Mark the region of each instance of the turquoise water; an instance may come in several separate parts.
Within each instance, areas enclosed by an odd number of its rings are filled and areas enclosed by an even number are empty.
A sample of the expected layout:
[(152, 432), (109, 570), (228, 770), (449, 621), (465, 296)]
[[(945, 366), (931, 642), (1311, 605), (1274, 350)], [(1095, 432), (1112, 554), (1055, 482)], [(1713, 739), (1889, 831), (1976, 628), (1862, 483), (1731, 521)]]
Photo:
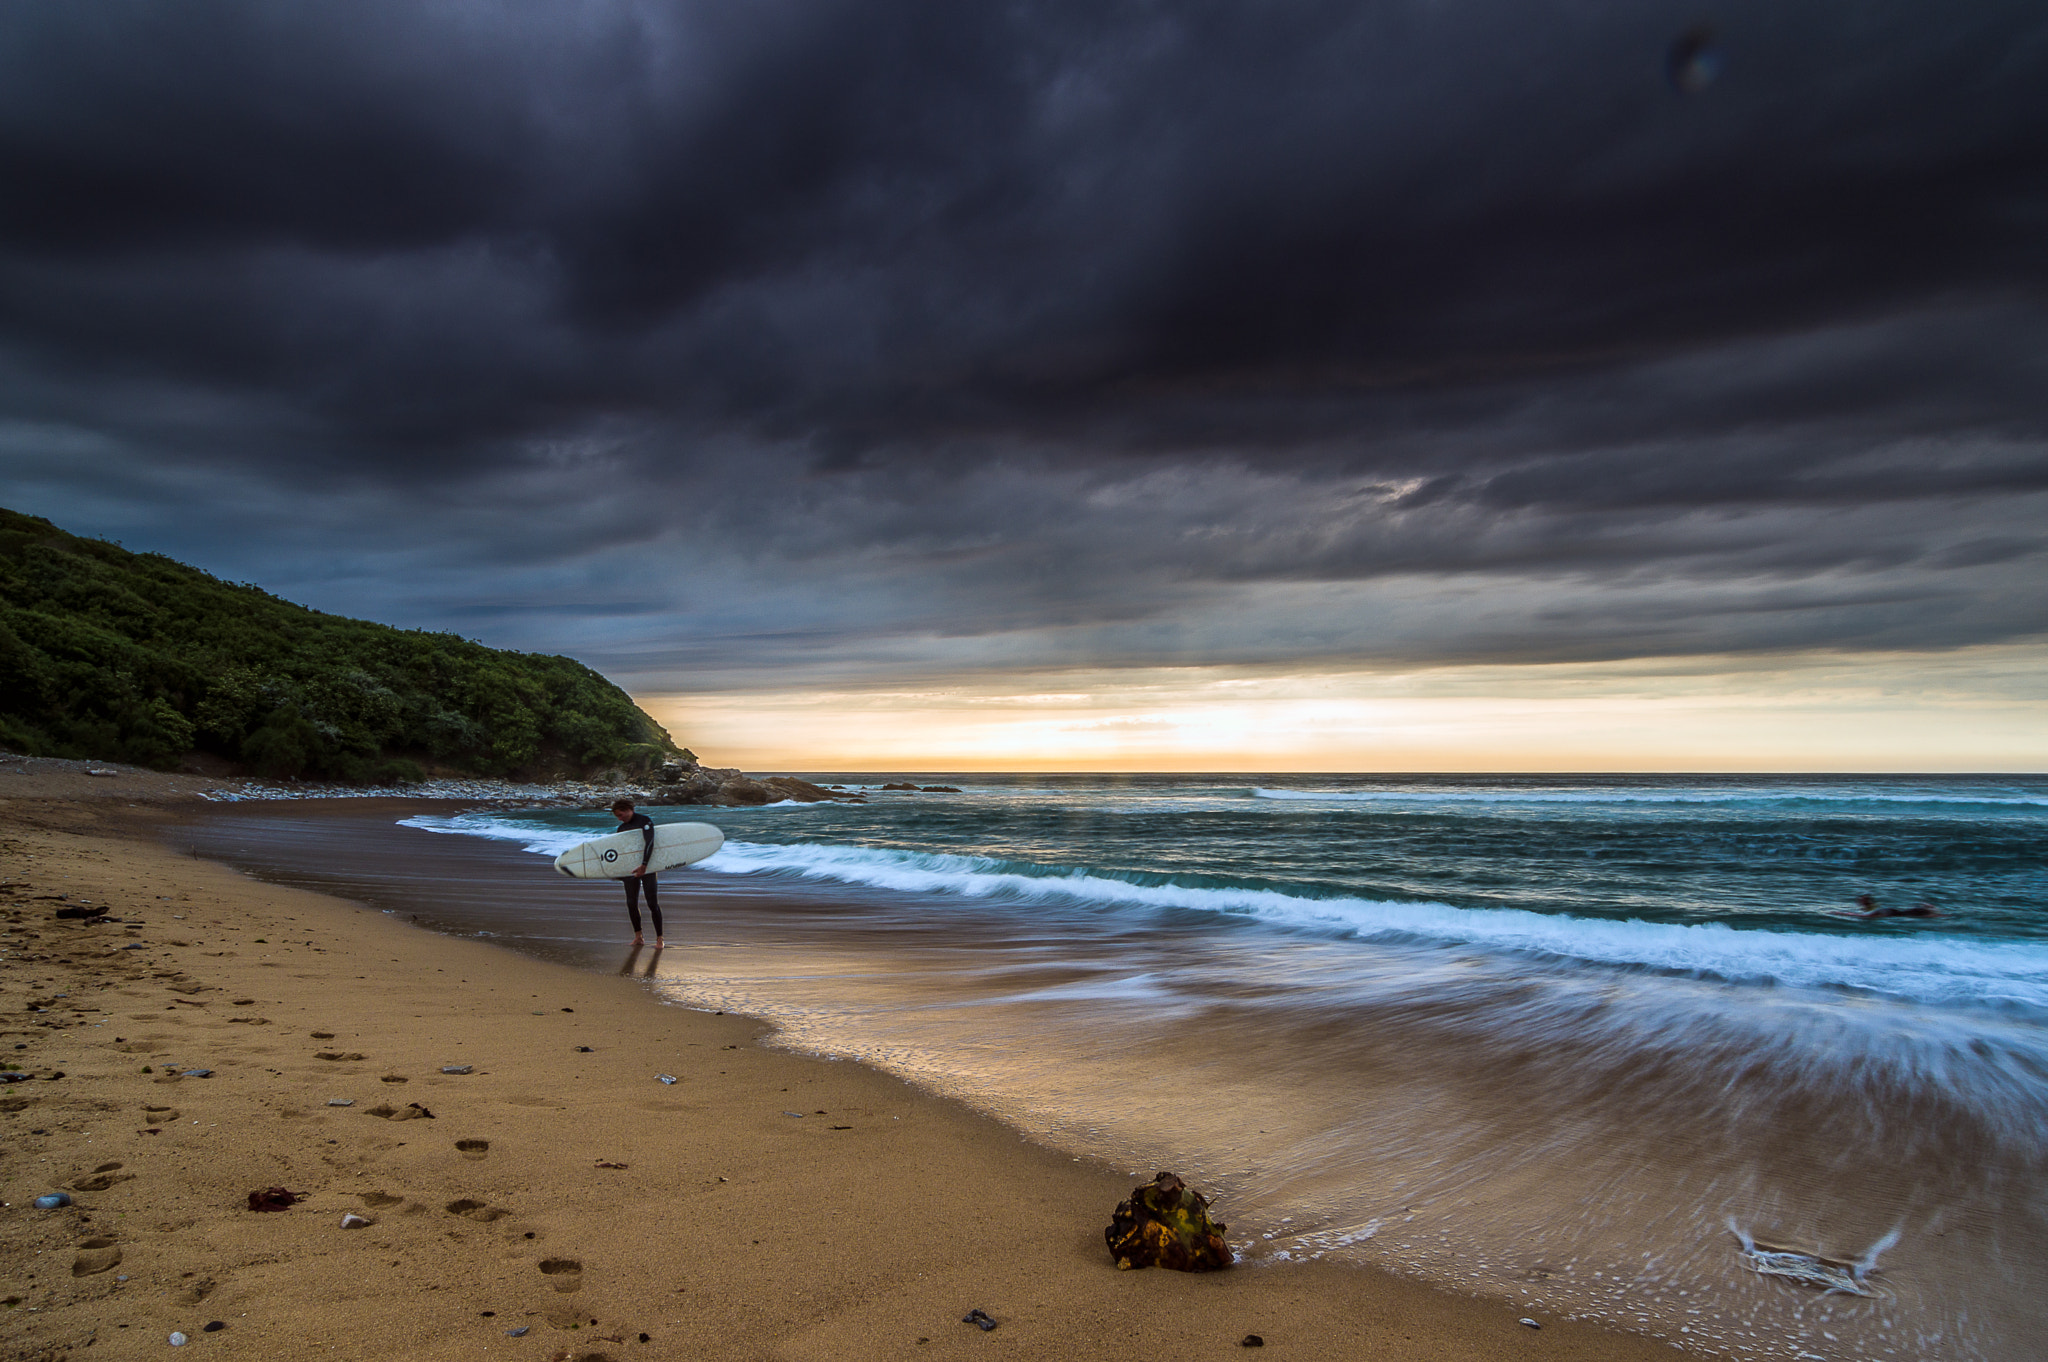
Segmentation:
[[(867, 1061), (984, 1108), (1037, 1138), (1144, 1173), (1170, 1165), (1217, 1193), (1252, 1263), (1323, 1256), (1375, 1264), (1501, 1298), (1512, 1310), (1599, 1319), (1723, 1357), (2035, 1358), (2048, 1250), (2048, 779), (2033, 777), (910, 776), (963, 793), (883, 794), (867, 776), (868, 804), (649, 810), (657, 820), (714, 821), (728, 836), (721, 854), (664, 882), (674, 949), (646, 966), (671, 998), (769, 1017), (789, 1046)], [(544, 874), (542, 856), (614, 826), (598, 811), (492, 809), (405, 819)], [(1745, 1270), (1730, 1227), (1850, 1258), (1887, 1239), (1872, 1298), (1829, 1297)], [(537, 913), (524, 930), (617, 950), (616, 890), (558, 881), (586, 927)], [(1840, 916), (1862, 892), (1894, 908), (1932, 902), (1941, 917), (1860, 921)], [(491, 929), (517, 936), (521, 910), (505, 908)]]
[[(1030, 912), (1047, 903), (1172, 913), (1215, 929), (1454, 941), (1618, 965), (1857, 989), (1931, 1002), (2048, 1009), (2048, 778), (1385, 777), (979, 776), (922, 779), (962, 786), (963, 795), (878, 793), (869, 777), (869, 805), (784, 806), (764, 811), (656, 810), (662, 818), (723, 818), (732, 845), (705, 868), (713, 874), (902, 890), (943, 900), (968, 898)], [(603, 813), (540, 811), (473, 816), (434, 827), (519, 839), (547, 852), (614, 826)], [(1861, 892), (1892, 908), (1933, 902), (1941, 918), (1850, 919)]]

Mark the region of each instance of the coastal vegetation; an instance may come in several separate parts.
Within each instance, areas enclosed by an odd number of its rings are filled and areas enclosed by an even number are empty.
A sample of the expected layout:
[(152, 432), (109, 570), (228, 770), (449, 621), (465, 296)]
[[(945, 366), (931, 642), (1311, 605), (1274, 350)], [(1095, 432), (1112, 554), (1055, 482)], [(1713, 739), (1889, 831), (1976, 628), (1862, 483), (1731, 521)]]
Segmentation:
[(496, 650), (454, 635), (403, 629), (313, 611), (250, 585), (226, 582), (174, 560), (72, 535), (43, 519), (0, 508), (0, 744), (26, 754), (122, 761), (169, 770), (205, 754), (263, 776), (359, 782), (417, 780), (432, 772), (517, 777), (587, 773), (605, 767), (645, 768), (679, 752), (667, 734), (618, 687), (573, 658)]

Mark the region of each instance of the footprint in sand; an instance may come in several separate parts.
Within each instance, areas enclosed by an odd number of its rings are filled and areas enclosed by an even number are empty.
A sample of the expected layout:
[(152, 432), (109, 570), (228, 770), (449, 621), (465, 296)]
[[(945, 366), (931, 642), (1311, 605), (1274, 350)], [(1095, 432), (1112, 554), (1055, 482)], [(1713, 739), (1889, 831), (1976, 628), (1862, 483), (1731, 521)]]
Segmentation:
[(581, 1290), (583, 1266), (580, 1260), (565, 1258), (552, 1258), (539, 1262), (539, 1270), (550, 1278), (554, 1290), (561, 1293), (571, 1293)]
[(481, 1139), (463, 1139), (455, 1142), (455, 1148), (466, 1158), (473, 1160), (480, 1160), (486, 1157), (489, 1147), (489, 1141)]
[(173, 1293), (173, 1300), (177, 1303), (185, 1305), (197, 1305), (216, 1289), (217, 1283), (211, 1279), (199, 1279)]
[(363, 1054), (358, 1052), (346, 1052), (324, 1051), (315, 1053), (315, 1058), (326, 1061), (343, 1062), (361, 1061), (367, 1057)]
[(89, 1192), (105, 1191), (120, 1182), (131, 1180), (135, 1175), (118, 1172), (124, 1166), (119, 1162), (110, 1162), (97, 1167), (92, 1174), (75, 1180), (71, 1185), (74, 1190)]
[(401, 1109), (384, 1104), (365, 1110), (366, 1115), (393, 1121), (401, 1121), (417, 1119), (436, 1119), (430, 1110), (418, 1103), (412, 1103)]
[(174, 1107), (164, 1106), (145, 1106), (145, 1123), (149, 1125), (169, 1124), (179, 1119), (180, 1111)]
[(122, 1254), (114, 1240), (109, 1238), (91, 1238), (81, 1242), (71, 1270), (73, 1277), (82, 1277), (106, 1272), (121, 1262)]
[(450, 1202), (444, 1208), (447, 1213), (487, 1223), (511, 1214), (508, 1210), (491, 1206), (481, 1201), (466, 1198)]

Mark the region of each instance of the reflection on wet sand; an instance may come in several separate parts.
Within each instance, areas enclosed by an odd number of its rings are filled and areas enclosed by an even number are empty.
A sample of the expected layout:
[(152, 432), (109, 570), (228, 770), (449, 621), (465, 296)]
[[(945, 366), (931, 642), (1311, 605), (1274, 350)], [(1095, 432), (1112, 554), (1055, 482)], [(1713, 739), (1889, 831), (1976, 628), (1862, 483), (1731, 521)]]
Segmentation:
[(630, 946), (625, 957), (616, 973), (620, 977), (631, 977), (644, 955), (647, 961), (640, 977), (652, 979), (657, 975), (665, 949), (661, 947), (650, 948), (637, 943)]

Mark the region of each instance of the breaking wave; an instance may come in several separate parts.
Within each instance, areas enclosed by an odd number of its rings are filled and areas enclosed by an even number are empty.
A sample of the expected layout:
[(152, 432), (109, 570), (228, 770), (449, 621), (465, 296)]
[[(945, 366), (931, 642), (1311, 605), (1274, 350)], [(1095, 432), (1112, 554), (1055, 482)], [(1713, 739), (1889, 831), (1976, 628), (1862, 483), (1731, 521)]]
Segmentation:
[[(1615, 967), (1705, 976), (1736, 982), (1855, 990), (1904, 1000), (1950, 1006), (1990, 1006), (2048, 1013), (2048, 944), (1923, 935), (1901, 938), (1593, 918), (1506, 908), (1463, 908), (1439, 902), (1303, 896), (1266, 888), (1185, 882), (1184, 877), (1122, 875), (1080, 867), (1054, 867), (982, 857), (834, 844), (768, 844), (730, 841), (698, 869), (724, 875), (779, 875), (922, 895), (958, 896), (981, 901), (1204, 913), (1221, 920), (1368, 941), (1470, 947)], [(589, 830), (547, 828), (488, 813), (408, 818), (406, 827), (516, 841), (532, 854), (552, 856), (591, 835)]]

